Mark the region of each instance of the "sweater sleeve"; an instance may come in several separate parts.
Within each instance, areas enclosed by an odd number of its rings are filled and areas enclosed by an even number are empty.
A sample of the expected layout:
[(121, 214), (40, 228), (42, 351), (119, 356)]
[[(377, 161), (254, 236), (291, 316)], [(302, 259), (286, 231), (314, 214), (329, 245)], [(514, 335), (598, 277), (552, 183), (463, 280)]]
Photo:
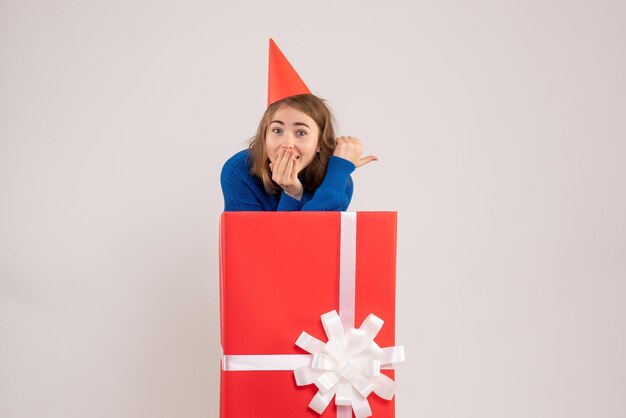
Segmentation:
[(263, 205), (256, 197), (252, 187), (248, 182), (246, 178), (242, 177), (240, 172), (234, 164), (227, 162), (223, 167), (220, 178), (224, 201), (225, 206), (224, 211), (263, 211)]
[(305, 211), (344, 211), (348, 208), (353, 192), (353, 183), (350, 175), (356, 168), (354, 164), (348, 160), (335, 156), (331, 156), (329, 160), (325, 177), (321, 184), (315, 192), (311, 200), (303, 204), (300, 210)]
[(279, 202), (276, 211), (301, 211), (303, 207), (304, 203), (302, 201), (298, 200), (283, 191), (281, 193)]

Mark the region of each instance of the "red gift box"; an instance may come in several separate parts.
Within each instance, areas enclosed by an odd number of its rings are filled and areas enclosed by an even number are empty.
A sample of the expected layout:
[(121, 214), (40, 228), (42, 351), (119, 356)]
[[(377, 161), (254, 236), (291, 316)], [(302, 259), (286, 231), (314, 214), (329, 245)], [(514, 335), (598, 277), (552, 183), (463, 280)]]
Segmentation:
[[(221, 341), (224, 356), (302, 355), (307, 353), (294, 344), (303, 330), (325, 343), (327, 339), (319, 316), (333, 310), (340, 311), (340, 257), (342, 212), (227, 212), (222, 215), (220, 230), (220, 277)], [(386, 321), (374, 341), (381, 347), (395, 346), (395, 332), (396, 212), (357, 212), (356, 217), (356, 248), (354, 298), (354, 324), (360, 325), (370, 313)], [(307, 406), (318, 390), (314, 385), (297, 386), (292, 370), (226, 370), (223, 365), (221, 374), (220, 418), (337, 418), (337, 408), (333, 401), (320, 416)], [(373, 393), (367, 398), (374, 418), (394, 418), (394, 400), (384, 400)], [(393, 379), (393, 370), (380, 370)]]

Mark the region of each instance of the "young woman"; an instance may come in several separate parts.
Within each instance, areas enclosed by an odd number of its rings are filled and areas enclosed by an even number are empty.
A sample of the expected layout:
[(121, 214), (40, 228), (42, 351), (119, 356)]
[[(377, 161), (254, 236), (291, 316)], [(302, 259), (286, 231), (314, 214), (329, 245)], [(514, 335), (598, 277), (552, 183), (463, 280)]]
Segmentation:
[(323, 100), (311, 94), (299, 94), (276, 101), (269, 105), (259, 125), (256, 136), (252, 138), (248, 149), (237, 153), (226, 162), (221, 172), (221, 182), (226, 211), (346, 211), (350, 202), (353, 191), (353, 184), (350, 175), (355, 169), (378, 158), (372, 155), (361, 159), (362, 145), (357, 138), (349, 136), (335, 138), (331, 113)]
[(372, 156), (361, 158), (362, 146), (358, 139), (350, 136), (335, 138), (331, 113), (323, 100), (313, 95), (271, 38), (269, 44), (269, 61), (268, 106), (248, 149), (237, 153), (226, 162), (221, 172), (221, 182), (226, 211), (346, 211), (353, 193), (353, 186), (350, 174), (354, 169), (378, 158)]

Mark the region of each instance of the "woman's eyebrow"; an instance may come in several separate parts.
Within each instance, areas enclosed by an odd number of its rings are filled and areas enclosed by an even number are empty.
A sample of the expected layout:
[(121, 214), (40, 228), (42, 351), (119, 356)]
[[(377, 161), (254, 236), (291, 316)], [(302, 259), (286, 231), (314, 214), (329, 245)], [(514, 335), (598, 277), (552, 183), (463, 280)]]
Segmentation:
[[(304, 126), (310, 129), (309, 125), (303, 122), (294, 122), (293, 125), (296, 126)], [(277, 123), (283, 125), (283, 126), (285, 125), (282, 121), (278, 120), (274, 120), (270, 122), (270, 126), (273, 123)]]

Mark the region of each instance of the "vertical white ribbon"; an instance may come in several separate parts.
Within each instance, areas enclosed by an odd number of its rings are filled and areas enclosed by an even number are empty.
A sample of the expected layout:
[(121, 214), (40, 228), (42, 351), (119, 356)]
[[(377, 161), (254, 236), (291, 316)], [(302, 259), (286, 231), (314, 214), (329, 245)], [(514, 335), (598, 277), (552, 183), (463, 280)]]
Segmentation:
[(339, 298), (339, 316), (345, 330), (351, 329), (355, 327), (355, 302), (356, 270), (357, 212), (341, 212), (341, 227), (340, 250), (340, 272), (339, 283), (340, 287)]
[[(355, 317), (356, 263), (356, 234), (357, 212), (341, 212), (340, 264), (340, 273), (339, 282), (340, 286), (339, 301), (339, 316), (344, 329), (348, 330), (355, 327)], [(337, 418), (352, 418), (352, 405), (337, 405)]]

